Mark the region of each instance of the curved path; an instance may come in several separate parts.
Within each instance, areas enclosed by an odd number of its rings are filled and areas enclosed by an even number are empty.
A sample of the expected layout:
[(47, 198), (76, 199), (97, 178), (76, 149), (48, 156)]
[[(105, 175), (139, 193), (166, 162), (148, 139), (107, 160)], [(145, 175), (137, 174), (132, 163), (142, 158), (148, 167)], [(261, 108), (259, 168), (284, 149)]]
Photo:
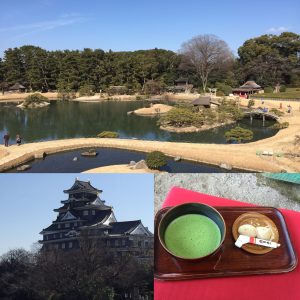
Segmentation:
[(283, 170), (290, 172), (300, 172), (300, 158), (268, 156), (256, 155), (257, 151), (272, 151), (275, 153), (292, 153), (300, 156), (300, 145), (294, 145), (296, 135), (300, 135), (300, 112), (295, 112), (294, 116), (286, 116), (282, 120), (290, 123), (289, 128), (279, 131), (275, 136), (252, 143), (235, 145), (183, 143), (152, 141), (137, 140), (127, 139), (112, 139), (84, 138), (60, 140), (32, 143), (26, 144), (19, 146), (11, 146), (7, 148), (0, 146), (0, 172), (4, 171), (31, 160), (45, 152), (49, 154), (75, 149), (97, 147), (104, 147), (115, 148), (148, 152), (156, 150), (161, 151), (167, 155), (175, 157), (179, 156), (184, 159), (216, 165), (223, 163), (229, 164), (234, 168), (252, 171), (279, 172)]

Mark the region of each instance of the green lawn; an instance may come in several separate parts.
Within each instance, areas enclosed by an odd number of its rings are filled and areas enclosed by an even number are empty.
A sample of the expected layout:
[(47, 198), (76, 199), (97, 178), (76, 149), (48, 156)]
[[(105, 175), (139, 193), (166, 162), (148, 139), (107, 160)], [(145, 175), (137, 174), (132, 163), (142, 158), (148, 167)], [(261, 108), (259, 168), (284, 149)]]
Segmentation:
[(258, 94), (252, 95), (252, 98), (271, 98), (288, 99), (300, 99), (300, 87), (298, 88), (287, 88), (286, 92), (276, 93), (268, 93)]

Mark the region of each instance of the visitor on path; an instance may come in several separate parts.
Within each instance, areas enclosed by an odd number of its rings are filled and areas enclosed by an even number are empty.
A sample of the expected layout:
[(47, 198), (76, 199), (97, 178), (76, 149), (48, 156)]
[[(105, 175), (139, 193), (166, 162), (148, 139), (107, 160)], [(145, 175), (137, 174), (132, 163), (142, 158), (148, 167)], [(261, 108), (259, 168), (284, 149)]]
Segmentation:
[(21, 145), (22, 139), (20, 135), (18, 133), (16, 136), (16, 142), (19, 147)]
[(8, 147), (9, 145), (9, 137), (10, 139), (9, 133), (6, 133), (4, 136), (4, 143), (5, 147)]

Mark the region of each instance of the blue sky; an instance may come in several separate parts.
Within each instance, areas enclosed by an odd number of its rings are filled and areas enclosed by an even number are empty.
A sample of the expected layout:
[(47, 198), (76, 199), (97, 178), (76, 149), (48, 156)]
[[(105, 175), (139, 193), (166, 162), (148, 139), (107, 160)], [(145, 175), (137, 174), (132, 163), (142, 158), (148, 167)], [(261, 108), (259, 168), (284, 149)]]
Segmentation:
[(44, 228), (50, 225), (57, 215), (53, 210), (61, 206), (60, 201), (67, 199), (67, 195), (63, 193), (63, 190), (70, 188), (73, 184), (76, 177), (82, 180), (90, 180), (92, 185), (103, 190), (101, 198), (109, 205), (113, 206), (116, 217), (118, 221), (132, 220), (141, 219), (144, 225), (147, 226), (153, 232), (154, 207), (153, 176), (150, 174), (141, 175), (137, 174), (46, 174), (2, 174), (0, 179), (1, 201), (0, 236), (1, 241), (0, 246), (0, 255), (13, 248), (20, 247), (30, 250), (32, 244), (41, 238), (40, 231)]
[(268, 33), (277, 34), (286, 30), (300, 33), (300, 20), (299, 16), (300, 6), (300, 0), (287, 0), (283, 2), (267, 0), (262, 1), (254, 0), (247, 2), (234, 0), (220, 1), (209, 1), (189, 0), (185, 1), (173, 0), (154, 0), (150, 1), (140, 0), (51, 0), (17, 0), (13, 1), (2, 1), (1, 6), (0, 31), (0, 56), (3, 56), (3, 51), (8, 48), (29, 44), (37, 45), (50, 50), (59, 49), (70, 49), (99, 48), (112, 51), (156, 48), (163, 48), (177, 51), (183, 42), (198, 34), (214, 34), (225, 40), (234, 52), (246, 39)]

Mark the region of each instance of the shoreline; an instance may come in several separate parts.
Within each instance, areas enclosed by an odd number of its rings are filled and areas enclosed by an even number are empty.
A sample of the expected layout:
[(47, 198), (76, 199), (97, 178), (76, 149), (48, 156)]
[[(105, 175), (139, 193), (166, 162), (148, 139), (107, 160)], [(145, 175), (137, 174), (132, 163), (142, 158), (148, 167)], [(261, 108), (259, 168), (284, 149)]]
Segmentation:
[(160, 125), (160, 129), (166, 131), (176, 133), (183, 133), (200, 132), (212, 129), (221, 127), (232, 124), (236, 123), (236, 121), (232, 121), (234, 120), (223, 123), (219, 123), (210, 125), (207, 124), (200, 127), (191, 126), (185, 127), (165, 126)]

